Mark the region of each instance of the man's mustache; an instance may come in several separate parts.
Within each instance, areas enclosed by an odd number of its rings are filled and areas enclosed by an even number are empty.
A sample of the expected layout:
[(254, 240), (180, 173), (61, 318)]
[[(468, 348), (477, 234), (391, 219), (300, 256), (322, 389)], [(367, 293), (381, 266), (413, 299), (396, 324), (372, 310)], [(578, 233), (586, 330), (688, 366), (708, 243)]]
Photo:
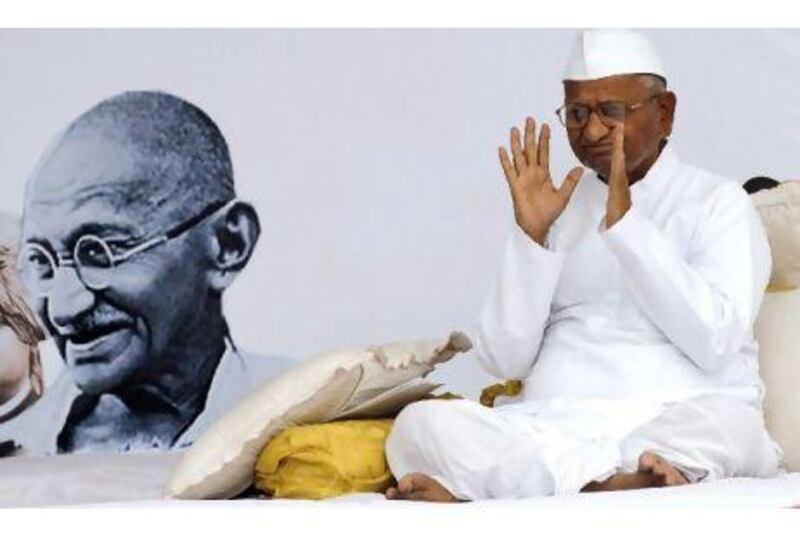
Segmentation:
[(52, 324), (52, 328), (55, 336), (64, 339), (79, 339), (85, 337), (96, 337), (109, 332), (119, 329), (132, 326), (134, 322), (130, 316), (121, 312), (114, 310), (103, 310), (101, 311), (95, 311), (65, 325)]

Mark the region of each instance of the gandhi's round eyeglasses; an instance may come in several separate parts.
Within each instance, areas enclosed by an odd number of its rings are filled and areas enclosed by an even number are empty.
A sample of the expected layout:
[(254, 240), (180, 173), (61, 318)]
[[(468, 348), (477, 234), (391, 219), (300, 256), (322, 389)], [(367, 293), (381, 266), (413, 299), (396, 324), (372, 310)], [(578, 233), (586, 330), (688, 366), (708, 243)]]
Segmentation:
[(134, 245), (121, 253), (114, 253), (111, 245), (102, 238), (91, 234), (82, 235), (75, 243), (72, 255), (53, 253), (43, 245), (35, 242), (25, 243), (20, 252), (17, 266), (21, 280), (29, 292), (35, 296), (43, 296), (52, 291), (57, 270), (62, 267), (74, 268), (81, 282), (90, 290), (100, 291), (109, 287), (115, 268), (137, 254), (150, 250), (182, 235), (211, 215), (233, 202), (213, 202), (195, 216), (154, 237)]
[(657, 93), (638, 103), (630, 104), (620, 101), (606, 101), (600, 102), (595, 106), (577, 103), (563, 105), (555, 111), (562, 125), (569, 129), (580, 129), (586, 126), (592, 113), (596, 113), (599, 119), (608, 127), (612, 127), (625, 121), (627, 115), (632, 113), (641, 108), (651, 101), (658, 97), (661, 93)]

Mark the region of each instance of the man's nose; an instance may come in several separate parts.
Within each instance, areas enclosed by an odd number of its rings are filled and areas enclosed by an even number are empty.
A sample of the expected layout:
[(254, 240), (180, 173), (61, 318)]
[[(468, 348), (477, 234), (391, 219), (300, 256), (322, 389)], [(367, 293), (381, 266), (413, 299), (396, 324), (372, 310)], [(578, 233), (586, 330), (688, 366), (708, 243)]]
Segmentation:
[(57, 270), (52, 289), (48, 295), (47, 311), (49, 319), (59, 332), (67, 327), (82, 315), (92, 309), (95, 304), (96, 295), (87, 288), (80, 279), (75, 269), (62, 267)]
[(587, 143), (588, 144), (593, 144), (604, 138), (611, 130), (598, 116), (596, 112), (592, 112), (589, 117), (583, 131), (583, 136)]

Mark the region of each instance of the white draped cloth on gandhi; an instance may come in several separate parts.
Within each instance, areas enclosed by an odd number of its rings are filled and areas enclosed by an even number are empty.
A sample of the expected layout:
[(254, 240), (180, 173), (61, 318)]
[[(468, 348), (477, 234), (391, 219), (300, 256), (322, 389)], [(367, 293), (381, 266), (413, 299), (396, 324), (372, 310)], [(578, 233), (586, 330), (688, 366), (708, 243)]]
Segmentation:
[(635, 471), (640, 453), (651, 449), (678, 468), (690, 482), (734, 476), (767, 477), (776, 474), (781, 452), (765, 430), (762, 411), (763, 387), (758, 374), (757, 347), (751, 331), (771, 269), (769, 246), (757, 215), (741, 185), (682, 163), (668, 145), (644, 178), (631, 186), (632, 208), (608, 230), (603, 225), (608, 189), (595, 173), (584, 177), (542, 247), (515, 226), (505, 252), (504, 262), (481, 317), (477, 356), (485, 368), (502, 379), (525, 378), (520, 402), (491, 409), (467, 400), (427, 401), (412, 404), (399, 414), (386, 445), (388, 462), (396, 479), (416, 471), (431, 476), (459, 499), (508, 498), (575, 493), (591, 481), (602, 480), (619, 471)]

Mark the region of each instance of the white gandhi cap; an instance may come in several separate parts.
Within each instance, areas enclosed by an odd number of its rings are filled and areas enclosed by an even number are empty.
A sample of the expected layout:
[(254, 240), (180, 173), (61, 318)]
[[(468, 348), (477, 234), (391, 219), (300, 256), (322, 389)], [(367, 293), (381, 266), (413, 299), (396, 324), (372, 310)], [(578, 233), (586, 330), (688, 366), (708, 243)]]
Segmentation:
[(655, 49), (648, 39), (638, 32), (624, 29), (594, 29), (583, 31), (578, 35), (569, 57), (564, 73), (563, 80), (585, 81), (625, 74), (654, 74), (666, 79), (667, 77), (661, 61)]

